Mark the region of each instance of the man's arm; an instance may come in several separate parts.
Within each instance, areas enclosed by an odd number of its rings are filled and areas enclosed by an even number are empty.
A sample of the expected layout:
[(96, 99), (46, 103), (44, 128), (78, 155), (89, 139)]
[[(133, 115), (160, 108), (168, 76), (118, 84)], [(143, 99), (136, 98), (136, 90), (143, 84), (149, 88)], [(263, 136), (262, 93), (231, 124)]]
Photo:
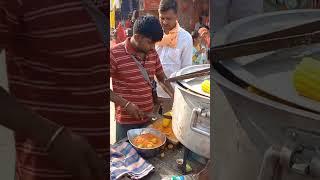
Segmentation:
[(141, 111), (140, 111), (138, 106), (117, 95), (110, 89), (109, 88), (110, 100), (116, 104), (120, 105), (123, 108), (131, 115), (136, 119), (140, 119), (143, 120), (144, 118), (144, 113)]
[(120, 105), (121, 107), (125, 107), (126, 103), (128, 103), (128, 101), (121, 97), (117, 95), (110, 89), (109, 91), (110, 99), (110, 100), (116, 104)]

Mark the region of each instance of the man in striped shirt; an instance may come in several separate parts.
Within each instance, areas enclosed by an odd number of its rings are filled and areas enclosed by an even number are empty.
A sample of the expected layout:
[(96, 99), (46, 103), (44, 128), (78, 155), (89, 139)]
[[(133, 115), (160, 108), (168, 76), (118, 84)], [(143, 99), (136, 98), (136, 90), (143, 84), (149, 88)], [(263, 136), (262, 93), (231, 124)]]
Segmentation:
[(140, 63), (146, 71), (151, 81), (154, 81), (154, 77), (156, 77), (159, 83), (172, 98), (173, 94), (173, 89), (169, 83), (165, 83), (166, 76), (163, 71), (160, 60), (156, 51), (155, 50), (155, 43), (161, 40), (163, 36), (163, 32), (159, 20), (153, 16), (144, 16), (137, 19), (133, 27), (133, 36), (124, 42), (117, 45), (112, 48), (110, 54), (110, 74), (112, 79), (113, 89), (111, 92), (111, 100), (116, 104), (116, 115), (117, 127), (116, 131), (117, 135), (116, 137), (117, 141), (125, 137), (128, 129), (143, 127), (148, 121), (147, 113), (152, 113), (154, 106), (152, 91), (155, 91), (144, 77), (137, 63)]
[[(0, 87), (0, 124), (16, 131), (16, 152), (17, 156), (16, 171), (17, 179), (22, 180), (102, 180), (106, 178), (104, 163), (97, 155), (106, 157), (109, 150), (107, 146), (107, 139), (109, 131), (107, 121), (109, 107), (105, 90), (109, 88), (106, 78), (108, 71), (108, 64), (106, 58), (106, 50), (93, 20), (80, 0), (61, 0), (57, 1), (43, 0), (0, 0), (0, 51), (5, 48), (6, 54), (6, 61), (10, 94)], [(104, 13), (108, 11), (108, 1), (101, 1), (98, 5)]]

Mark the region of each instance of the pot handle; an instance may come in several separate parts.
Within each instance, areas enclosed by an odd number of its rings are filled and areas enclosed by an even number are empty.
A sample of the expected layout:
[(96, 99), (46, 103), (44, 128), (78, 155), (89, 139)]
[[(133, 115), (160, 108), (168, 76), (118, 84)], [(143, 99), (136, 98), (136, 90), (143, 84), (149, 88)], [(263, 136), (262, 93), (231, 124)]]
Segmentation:
[(200, 134), (210, 137), (210, 129), (209, 132), (206, 131), (202, 129), (198, 128), (197, 127), (199, 117), (202, 111), (202, 109), (200, 108), (194, 108), (192, 111), (191, 117), (191, 121), (190, 126), (191, 130), (192, 130)]

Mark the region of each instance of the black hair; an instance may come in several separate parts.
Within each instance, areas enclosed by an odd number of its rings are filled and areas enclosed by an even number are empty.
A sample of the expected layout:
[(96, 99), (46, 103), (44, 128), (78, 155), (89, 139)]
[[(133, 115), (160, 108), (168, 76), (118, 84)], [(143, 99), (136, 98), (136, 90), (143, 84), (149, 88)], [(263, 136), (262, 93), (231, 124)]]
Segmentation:
[(203, 17), (201, 16), (199, 16), (199, 22), (202, 23), (203, 19)]
[(151, 39), (152, 41), (157, 42), (162, 40), (163, 36), (163, 31), (160, 23), (158, 19), (154, 16), (140, 16), (135, 22), (133, 26), (133, 34), (139, 34)]
[(193, 31), (191, 34), (191, 35), (194, 41), (196, 39), (200, 36), (198, 32), (198, 31)]
[(159, 10), (161, 12), (165, 12), (169, 10), (173, 10), (176, 14), (178, 11), (178, 5), (176, 0), (162, 0), (160, 1)]

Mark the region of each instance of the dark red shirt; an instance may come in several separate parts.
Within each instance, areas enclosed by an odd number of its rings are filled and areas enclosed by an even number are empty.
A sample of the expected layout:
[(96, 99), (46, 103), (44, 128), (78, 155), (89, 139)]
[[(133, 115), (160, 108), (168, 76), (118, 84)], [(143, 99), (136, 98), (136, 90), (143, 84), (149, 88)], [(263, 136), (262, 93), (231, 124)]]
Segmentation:
[[(19, 102), (42, 117), (63, 125), (80, 135), (86, 137), (90, 143), (99, 154), (106, 156), (109, 151), (106, 140), (109, 134), (109, 129), (107, 124), (108, 106), (106, 91), (108, 87), (106, 75), (108, 71), (106, 56), (106, 49), (103, 44), (94, 22), (82, 5), (81, 0), (61, 0), (57, 1), (47, 0), (5, 0), (0, 2), (0, 48), (5, 48), (10, 93), (17, 98)], [(44, 149), (35, 142), (17, 134), (16, 139), (17, 161), (17, 176), (22, 180), (69, 180), (73, 178), (61, 169), (55, 166), (53, 162), (49, 160)], [(99, 6), (107, 13), (108, 1), (101, 1)]]
[(132, 28), (132, 24), (131, 20), (126, 20), (125, 25), (126, 28)]
[[(110, 71), (110, 75), (112, 78), (113, 91), (118, 95), (128, 101), (133, 103), (139, 107), (141, 111), (146, 112), (152, 112), (154, 104), (153, 103), (152, 93), (152, 89), (148, 82), (144, 78), (142, 74), (137, 65), (130, 55), (136, 55), (136, 50), (132, 46), (130, 42), (130, 37), (125, 42), (118, 44), (111, 49), (110, 56), (110, 63), (111, 67)], [(137, 56), (137, 58), (145, 68), (148, 72), (149, 78), (154, 79), (154, 77), (163, 73), (163, 71), (160, 60), (156, 51), (154, 50), (146, 55), (145, 60), (143, 60)], [(116, 120), (121, 124), (140, 124), (146, 122), (147, 118), (142, 121), (134, 118), (126, 112), (123, 108), (116, 104)]]

